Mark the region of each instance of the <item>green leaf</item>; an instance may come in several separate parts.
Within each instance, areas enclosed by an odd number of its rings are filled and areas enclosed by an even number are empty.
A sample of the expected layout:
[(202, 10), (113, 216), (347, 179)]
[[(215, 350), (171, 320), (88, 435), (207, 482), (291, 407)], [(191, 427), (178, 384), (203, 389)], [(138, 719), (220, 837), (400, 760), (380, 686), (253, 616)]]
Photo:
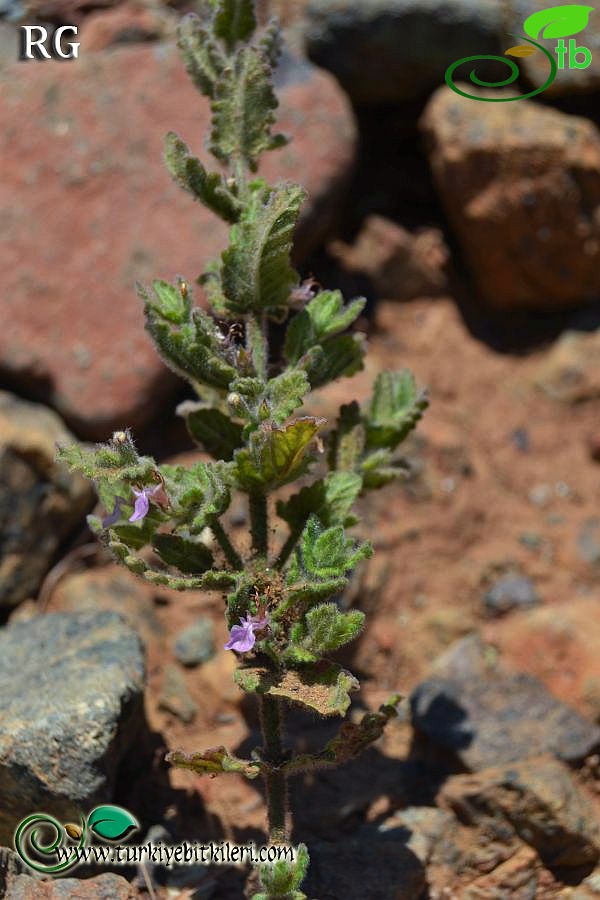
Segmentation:
[(305, 633), (299, 643), (302, 648), (316, 654), (322, 654), (328, 651), (333, 651), (356, 638), (364, 626), (365, 614), (357, 610), (346, 613), (341, 613), (334, 602), (313, 607), (305, 616)]
[(281, 424), (292, 412), (303, 405), (303, 399), (310, 390), (310, 385), (306, 373), (299, 369), (288, 369), (268, 382), (266, 395), (271, 408), (271, 417), (277, 424)]
[(109, 805), (95, 807), (88, 817), (87, 822), (87, 828), (103, 839), (114, 841), (122, 839), (133, 829), (139, 829), (139, 823), (128, 811), (117, 806)]
[(189, 754), (179, 750), (168, 753), (165, 760), (175, 767), (192, 771), (200, 775), (215, 775), (232, 772), (242, 774), (251, 780), (260, 774), (261, 768), (259, 763), (238, 758), (231, 754), (223, 745), (202, 752)]
[(281, 146), (281, 140), (271, 135), (271, 128), (275, 121), (274, 111), (278, 104), (272, 85), (271, 68), (267, 59), (257, 47), (245, 46), (237, 53), (215, 85), (212, 97), (213, 126), (210, 145), (211, 152), (222, 162), (228, 164), (235, 158), (242, 157), (252, 171), (256, 171), (258, 159), (262, 152)]
[(164, 479), (172, 510), (172, 515), (181, 524), (187, 525), (191, 533), (197, 534), (205, 527), (210, 525), (212, 520), (221, 516), (229, 506), (231, 500), (230, 487), (232, 478), (231, 465), (223, 462), (207, 463), (199, 462), (188, 468), (184, 466), (162, 465), (160, 471)]
[(358, 689), (359, 685), (356, 678), (338, 665), (323, 659), (317, 663), (298, 670), (289, 670), (282, 672), (275, 672), (260, 666), (250, 667), (240, 667), (234, 674), (235, 681), (245, 691), (269, 696), (280, 697), (315, 711), (324, 716), (345, 715), (350, 704), (349, 692)]
[(164, 281), (156, 280), (153, 283), (153, 295), (147, 294), (143, 288), (139, 288), (147, 307), (155, 312), (164, 319), (176, 325), (181, 325), (188, 321), (191, 313), (191, 297), (184, 282), (180, 281), (176, 287)]
[(186, 539), (179, 535), (162, 533), (154, 536), (152, 544), (163, 562), (178, 569), (184, 574), (200, 574), (210, 569), (213, 564), (213, 555), (207, 546), (200, 542)]
[(165, 162), (170, 173), (177, 183), (208, 208), (227, 222), (234, 223), (238, 220), (242, 209), (242, 203), (229, 189), (222, 175), (218, 173), (207, 173), (200, 160), (191, 155), (187, 146), (174, 132), (168, 132), (165, 141)]
[[(368, 543), (357, 545), (353, 539), (345, 537), (343, 526), (335, 526), (325, 529), (314, 514), (309, 519), (303, 532), (300, 544), (296, 551), (297, 570), (320, 580), (334, 579), (342, 576), (353, 569), (359, 561), (372, 555), (372, 546)], [(292, 566), (289, 578), (295, 578), (297, 573)]]
[(278, 501), (277, 514), (286, 521), (293, 530), (302, 529), (311, 514), (315, 515), (324, 526), (354, 524), (354, 518), (348, 516), (362, 488), (361, 476), (353, 472), (331, 472), (325, 478), (305, 487), (286, 501)]
[(109, 442), (91, 447), (78, 444), (57, 448), (57, 459), (64, 463), (70, 468), (80, 472), (90, 479), (109, 484), (124, 483), (136, 483), (143, 484), (153, 479), (158, 466), (152, 458), (138, 455), (129, 431), (115, 433)]
[(272, 69), (276, 67), (281, 53), (282, 47), (281, 29), (278, 21), (275, 16), (269, 22), (266, 28), (260, 38), (258, 45), (260, 50), (267, 60)]
[(345, 331), (360, 315), (366, 302), (364, 298), (359, 298), (344, 306), (341, 291), (323, 291), (311, 300), (307, 306), (292, 319), (286, 333), (285, 354), (287, 360), (292, 363), (297, 363), (304, 354), (317, 344), (321, 343), (327, 338)]
[(325, 420), (305, 416), (281, 427), (275, 427), (266, 423), (250, 435), (248, 447), (235, 452), (235, 476), (239, 487), (243, 490), (251, 493), (256, 490), (273, 489), (299, 477), (306, 469), (312, 459), (307, 454), (307, 449)]
[[(143, 287), (138, 284), (138, 291), (145, 304), (146, 326), (166, 364), (178, 374), (191, 382), (194, 388), (201, 384), (226, 391), (230, 383), (237, 375), (237, 371), (228, 357), (221, 333), (212, 319), (198, 308), (192, 307), (190, 298), (189, 313), (185, 321), (175, 322), (171, 309), (166, 316), (164, 306), (145, 291)], [(190, 289), (186, 284), (185, 293), (189, 298)]]
[(214, 21), (214, 34), (223, 40), (230, 52), (234, 49), (237, 42), (247, 41), (252, 35), (256, 28), (256, 19), (254, 13), (254, 5), (253, 0), (219, 0)]
[(315, 347), (304, 356), (300, 362), (306, 372), (312, 388), (316, 389), (338, 379), (343, 376), (350, 377), (362, 369), (365, 350), (365, 339), (363, 334), (352, 334), (333, 337), (320, 346)]
[(265, 195), (262, 191), (255, 194), (239, 222), (231, 231), (229, 248), (222, 254), (221, 285), (230, 313), (241, 314), (271, 310), (287, 305), (291, 289), (299, 277), (290, 264), (293, 232), (305, 194), (304, 190), (294, 185), (280, 185)]
[(407, 370), (397, 372), (385, 371), (379, 374), (374, 385), (374, 392), (366, 418), (366, 442), (368, 448), (384, 448), (395, 449), (416, 426), (428, 405), (427, 395), (417, 390), (413, 375)]
[(525, 32), (534, 40), (540, 37), (548, 39), (553, 39), (571, 36), (579, 33), (588, 26), (589, 14), (595, 8), (587, 6), (570, 4), (568, 5), (556, 6), (541, 10), (531, 15), (525, 20), (524, 27)]
[(300, 886), (306, 875), (309, 863), (309, 856), (305, 844), (300, 844), (297, 848), (295, 861), (293, 862), (282, 859), (273, 863), (259, 866), (259, 873), (260, 883), (265, 892), (264, 894), (254, 895), (253, 900), (263, 897), (267, 900), (271, 898), (285, 898), (285, 900), (306, 900), (306, 896), (296, 890)]
[(182, 18), (177, 31), (178, 39), (177, 43), (183, 60), (188, 73), (202, 94), (210, 98), (215, 96), (216, 86), (220, 81), (226, 66), (226, 60), (220, 48), (197, 15), (190, 13)]
[(231, 460), (236, 450), (243, 445), (242, 426), (232, 420), (216, 408), (204, 407), (198, 404), (181, 407), (190, 436), (201, 446), (216, 459)]

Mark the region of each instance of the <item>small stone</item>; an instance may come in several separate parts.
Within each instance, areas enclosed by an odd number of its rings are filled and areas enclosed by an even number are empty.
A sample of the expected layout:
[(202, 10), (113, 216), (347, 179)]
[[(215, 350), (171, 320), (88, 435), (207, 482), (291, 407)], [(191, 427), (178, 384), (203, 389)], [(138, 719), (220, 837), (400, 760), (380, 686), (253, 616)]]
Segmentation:
[(18, 821), (38, 808), (64, 821), (77, 821), (95, 805), (111, 801), (119, 764), (134, 742), (141, 740), (144, 724), (143, 702), (144, 660), (139, 638), (119, 615), (108, 612), (74, 614), (56, 613), (9, 625), (0, 632), (0, 792), (3, 799), (0, 814), (0, 842), (10, 842)]
[(519, 763), (487, 769), (475, 775), (462, 775), (451, 777), (443, 787), (440, 796), (441, 801), (452, 808), (461, 820), (473, 825), (485, 824), (486, 819), (497, 822), (499, 818), (507, 821), (522, 840), (536, 850), (545, 864), (550, 867), (593, 865), (600, 857), (600, 828), (592, 806), (579, 790), (567, 767), (550, 757), (542, 757)]
[(174, 666), (167, 666), (164, 672), (162, 689), (158, 701), (159, 709), (172, 714), (187, 724), (193, 721), (198, 711), (198, 707), (189, 693), (185, 680), (181, 672)]
[(594, 400), (600, 397), (600, 330), (589, 333), (570, 331), (564, 333), (553, 345), (538, 368), (533, 384), (553, 399), (570, 404)]
[[(442, 86), (432, 95), (422, 119), (432, 172), (449, 219), (482, 300), (498, 309), (566, 309), (593, 302), (600, 292), (600, 130), (589, 119), (573, 116), (526, 99), (517, 103), (477, 102), (458, 95), (448, 86)], [(465, 85), (473, 95), (479, 89)]]
[(484, 606), (487, 613), (492, 616), (501, 616), (515, 609), (531, 608), (539, 603), (539, 597), (532, 581), (528, 577), (517, 574), (507, 574), (499, 579), (486, 593), (484, 597)]
[(512, 762), (549, 752), (568, 762), (580, 761), (600, 745), (600, 729), (551, 695), (540, 681), (528, 674), (516, 673), (501, 666), (476, 635), (470, 635), (454, 644), (434, 665), (431, 677), (417, 686), (410, 699), (413, 726), (420, 735), (438, 747), (454, 754), (469, 771), (478, 771), (492, 765)]
[(576, 543), (578, 555), (584, 562), (594, 565), (600, 563), (600, 517), (593, 517), (586, 520), (581, 526), (577, 535)]
[(337, 842), (313, 842), (310, 846), (311, 863), (307, 877), (302, 887), (309, 897), (332, 898), (347, 900), (365, 900), (366, 895), (371, 900), (415, 900), (420, 897), (425, 887), (425, 869), (413, 852), (406, 847), (403, 838), (396, 840), (345, 839)]
[(490, 872), (483, 875), (468, 885), (461, 894), (461, 900), (502, 900), (509, 897), (513, 900), (530, 900), (538, 896), (539, 876), (540, 863), (537, 854), (530, 847), (521, 847), (507, 860), (501, 863)]
[(201, 617), (193, 624), (181, 631), (176, 637), (174, 650), (176, 659), (186, 667), (195, 667), (210, 660), (215, 654), (215, 639), (213, 622), (209, 618)]
[(434, 849), (444, 834), (456, 827), (454, 816), (446, 810), (429, 807), (409, 807), (394, 814), (379, 825), (378, 830), (385, 837), (397, 829), (410, 833), (405, 845), (425, 866), (429, 862)]
[(85, 515), (93, 506), (94, 496), (90, 483), (81, 476), (69, 472), (65, 466), (55, 461), (56, 443), (65, 444), (75, 441), (56, 414), (43, 406), (27, 402), (0, 390), (0, 533), (2, 537), (0, 553), (0, 606), (12, 607), (29, 597), (35, 596), (45, 575), (51, 566), (60, 543), (79, 525), (83, 524)]

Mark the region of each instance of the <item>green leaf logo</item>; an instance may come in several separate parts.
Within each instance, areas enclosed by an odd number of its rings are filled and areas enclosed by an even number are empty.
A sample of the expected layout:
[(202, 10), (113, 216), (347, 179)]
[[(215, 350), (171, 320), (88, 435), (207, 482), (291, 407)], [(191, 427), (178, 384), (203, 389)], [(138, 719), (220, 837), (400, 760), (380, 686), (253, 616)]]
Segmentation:
[(581, 5), (562, 5), (538, 11), (527, 18), (524, 24), (524, 30), (533, 40), (540, 37), (550, 39), (567, 37), (580, 33), (588, 24), (589, 14), (595, 8)]
[(113, 841), (120, 840), (132, 830), (140, 827), (136, 819), (126, 810), (116, 806), (108, 805), (96, 807), (88, 817), (87, 825), (89, 829), (101, 838)]

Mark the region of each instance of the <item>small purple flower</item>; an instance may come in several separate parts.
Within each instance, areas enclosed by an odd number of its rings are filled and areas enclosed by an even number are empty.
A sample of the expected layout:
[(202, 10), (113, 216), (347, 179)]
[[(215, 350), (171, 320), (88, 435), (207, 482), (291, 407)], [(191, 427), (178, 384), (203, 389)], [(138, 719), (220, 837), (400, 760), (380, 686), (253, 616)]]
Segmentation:
[(162, 485), (158, 485), (152, 488), (143, 488), (140, 492), (135, 488), (131, 488), (136, 498), (133, 514), (130, 516), (129, 521), (134, 522), (144, 519), (148, 513), (150, 504), (149, 503), (150, 499), (161, 489)]
[(255, 632), (260, 631), (266, 627), (268, 623), (266, 615), (261, 618), (254, 616), (248, 616), (240, 619), (240, 624), (231, 627), (229, 641), (225, 644), (224, 649), (230, 650), (234, 650), (240, 653), (244, 653), (249, 651), (254, 647), (256, 640)]
[(105, 529), (117, 523), (121, 517), (121, 506), (125, 501), (120, 496), (116, 496), (113, 511), (102, 519), (102, 527)]

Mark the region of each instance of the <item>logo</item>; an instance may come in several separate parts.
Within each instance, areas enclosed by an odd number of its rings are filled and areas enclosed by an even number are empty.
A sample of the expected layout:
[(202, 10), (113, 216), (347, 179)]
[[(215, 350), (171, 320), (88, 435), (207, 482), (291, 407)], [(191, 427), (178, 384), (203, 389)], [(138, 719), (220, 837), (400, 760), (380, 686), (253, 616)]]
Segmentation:
[(31, 868), (38, 872), (54, 875), (69, 870), (86, 859), (85, 849), (94, 835), (104, 841), (113, 842), (120, 841), (131, 832), (140, 827), (136, 819), (126, 810), (117, 806), (106, 805), (97, 807), (88, 815), (87, 820), (82, 819), (79, 825), (70, 823), (63, 825), (51, 815), (44, 813), (33, 813), (21, 821), (15, 833), (14, 840), (15, 849), (20, 858)]
[[(64, 60), (78, 58), (80, 42), (66, 42), (67, 51), (63, 46), (63, 37), (68, 31), (76, 37), (78, 31), (77, 26), (67, 25), (59, 26), (50, 36), (46, 27), (40, 25), (25, 25), (20, 27), (20, 48), (19, 59), (22, 61), (35, 59), (39, 60), (60, 59)], [(49, 50), (46, 44), (50, 45)]]
[[(592, 63), (592, 53), (587, 47), (579, 46), (573, 36), (578, 34), (586, 28), (592, 7), (580, 5), (562, 5), (541, 10), (529, 16), (524, 23), (525, 35), (510, 35), (528, 43), (514, 46), (505, 51), (505, 56), (481, 55), (466, 57), (452, 64), (445, 73), (446, 84), (456, 93), (466, 98), (486, 102), (507, 102), (530, 98), (545, 91), (554, 81), (559, 69), (585, 69)], [(544, 84), (529, 93), (512, 97), (484, 97), (467, 93), (455, 85), (453, 80), (456, 69), (464, 64), (481, 60), (488, 60), (498, 61), (509, 66), (512, 74), (503, 81), (490, 82), (479, 79), (473, 69), (470, 73), (470, 81), (481, 87), (504, 87), (516, 81), (520, 74), (517, 64), (512, 60), (505, 57), (528, 57), (540, 50), (548, 60), (550, 68), (548, 77)], [(556, 60), (553, 53), (537, 42), (539, 38), (548, 39), (559, 39), (554, 51)], [(563, 38), (570, 38), (567, 44)]]

